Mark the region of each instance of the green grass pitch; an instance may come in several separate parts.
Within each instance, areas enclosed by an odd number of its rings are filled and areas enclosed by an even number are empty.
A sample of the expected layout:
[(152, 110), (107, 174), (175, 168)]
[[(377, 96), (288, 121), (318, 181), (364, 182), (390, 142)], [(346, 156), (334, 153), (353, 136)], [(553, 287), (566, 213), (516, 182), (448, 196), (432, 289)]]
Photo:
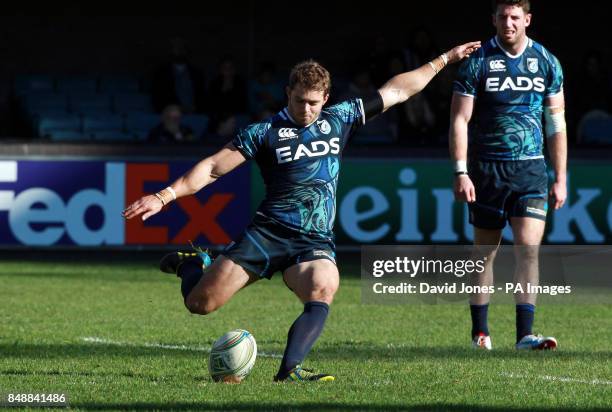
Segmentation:
[[(612, 406), (612, 305), (551, 305), (538, 307), (535, 330), (558, 337), (560, 348), (554, 352), (516, 352), (514, 348), (514, 308), (510, 305), (491, 306), (490, 321), (494, 350), (489, 353), (472, 351), (469, 346), (469, 310), (465, 305), (422, 305), (382, 306), (361, 304), (359, 279), (356, 265), (341, 266), (341, 285), (324, 332), (304, 365), (336, 375), (336, 382), (302, 384), (272, 383), (290, 324), (301, 311), (301, 305), (284, 285), (279, 274), (270, 281), (261, 281), (237, 294), (229, 304), (207, 317), (188, 314), (182, 304), (178, 279), (158, 272), (154, 259), (147, 261), (117, 262), (3, 261), (0, 267), (0, 393), (67, 393), (74, 410), (286, 410), (485, 410), (610, 410)], [(208, 349), (216, 338), (234, 328), (248, 329), (255, 336), (260, 354), (251, 375), (240, 385), (213, 383), (207, 373)]]

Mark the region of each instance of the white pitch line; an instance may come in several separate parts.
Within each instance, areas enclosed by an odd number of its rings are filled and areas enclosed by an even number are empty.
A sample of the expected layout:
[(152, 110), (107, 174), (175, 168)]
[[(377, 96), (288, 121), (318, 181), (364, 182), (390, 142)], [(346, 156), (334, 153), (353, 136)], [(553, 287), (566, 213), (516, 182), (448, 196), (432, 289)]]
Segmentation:
[[(139, 347), (163, 349), (189, 351), (198, 351), (208, 353), (212, 350), (208, 347), (180, 345), (172, 345), (156, 343), (139, 343), (115, 341), (108, 339), (96, 337), (82, 337), (81, 340), (89, 343), (110, 345), (128, 347)], [(262, 357), (282, 359), (282, 355), (257, 351), (257, 356)]]
[(499, 374), (506, 377), (526, 379), (527, 378), (532, 378), (534, 377), (539, 379), (557, 382), (572, 383), (578, 383), (594, 385), (612, 385), (612, 381), (597, 379), (593, 379), (589, 380), (585, 379), (580, 379), (565, 377), (561, 377), (546, 375), (542, 375), (530, 376), (511, 373), (503, 372)]

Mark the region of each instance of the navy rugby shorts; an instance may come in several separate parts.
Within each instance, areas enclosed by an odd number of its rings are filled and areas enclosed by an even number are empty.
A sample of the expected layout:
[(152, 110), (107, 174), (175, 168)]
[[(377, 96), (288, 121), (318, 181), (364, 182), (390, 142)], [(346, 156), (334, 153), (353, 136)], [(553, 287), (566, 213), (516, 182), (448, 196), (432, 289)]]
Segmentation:
[(475, 186), (476, 202), (469, 204), (469, 214), (470, 222), (476, 227), (484, 229), (503, 229), (510, 218), (515, 217), (525, 217), (546, 220), (548, 208), (548, 179), (545, 159), (530, 159), (532, 160), (508, 161), (499, 161), (481, 160), (471, 161), (468, 168), (469, 176)]
[(335, 265), (335, 245), (332, 239), (307, 235), (284, 226), (276, 221), (261, 214), (257, 214), (253, 220), (238, 240), (229, 244), (221, 254), (227, 257), (247, 270), (263, 278), (271, 278), (276, 271), (284, 272), (287, 268), (296, 264), (321, 259), (331, 260)]

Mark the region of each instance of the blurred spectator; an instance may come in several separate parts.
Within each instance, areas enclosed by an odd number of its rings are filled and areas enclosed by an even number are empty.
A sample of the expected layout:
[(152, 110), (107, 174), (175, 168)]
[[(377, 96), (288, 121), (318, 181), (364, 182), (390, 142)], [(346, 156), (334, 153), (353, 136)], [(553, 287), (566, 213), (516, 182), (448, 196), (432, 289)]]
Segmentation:
[[(436, 119), (430, 103), (425, 94), (422, 92), (413, 96), (405, 102), (397, 105), (392, 108), (396, 114), (398, 129), (398, 143), (413, 146), (433, 145), (436, 143), (432, 141)], [(406, 71), (405, 65), (402, 59), (398, 54), (390, 58), (389, 63), (389, 78)]]
[(257, 119), (264, 119), (278, 112), (283, 106), (285, 98), (282, 85), (277, 81), (275, 65), (271, 62), (263, 62), (261, 66), (256, 78), (251, 83), (249, 87), (249, 109), (251, 113), (255, 115)]
[[(573, 109), (574, 117), (572, 120), (580, 126), (584, 117), (588, 117), (590, 112), (593, 112), (605, 115), (612, 112), (612, 80), (607, 71), (601, 54), (595, 50), (587, 53), (584, 57), (580, 67), (579, 74), (575, 77), (577, 80), (572, 88), (572, 98), (568, 99)], [(579, 136), (580, 132), (576, 134)]]
[(408, 37), (407, 46), (402, 50), (402, 54), (406, 70), (410, 71), (422, 66), (432, 60), (440, 54), (435, 44), (429, 31), (422, 27), (418, 27), (411, 32)]
[(238, 131), (237, 118), (234, 114), (225, 114), (218, 118), (216, 123), (214, 127), (209, 127), (209, 133), (206, 139), (211, 141), (224, 142), (231, 140), (235, 135)]
[[(368, 143), (388, 143), (397, 139), (397, 128), (393, 110), (379, 115), (370, 120), (362, 127), (357, 132), (353, 141)], [(354, 65), (357, 69), (352, 78), (345, 95), (343, 95), (341, 100), (357, 97), (369, 96), (377, 92), (377, 89), (372, 81), (367, 65), (360, 63)]]
[(409, 141), (403, 140), (410, 145), (427, 146), (434, 146), (438, 143), (435, 135), (436, 118), (432, 108), (425, 94), (419, 92), (403, 104), (403, 109), (405, 113), (406, 123), (401, 126), (405, 126), (400, 129), (403, 137), (409, 138)]
[(389, 79), (388, 75), (389, 61), (391, 57), (391, 53), (386, 39), (382, 36), (378, 36), (375, 40), (372, 50), (368, 58), (369, 60), (369, 70), (371, 79), (375, 87), (379, 88)]
[[(400, 142), (410, 145), (427, 146), (436, 146), (439, 142), (439, 130), (438, 120), (448, 118), (448, 112), (442, 112), (442, 107), (438, 107), (435, 100), (437, 93), (433, 90), (439, 88), (440, 79), (435, 79), (431, 86), (411, 98), (401, 106), (403, 113), (399, 115)], [(404, 71), (414, 70), (434, 59), (440, 54), (429, 31), (423, 27), (417, 27), (408, 34), (407, 44), (400, 53)], [(399, 62), (393, 63), (399, 67)], [(441, 106), (445, 104), (440, 102)]]
[(177, 142), (194, 141), (193, 130), (188, 126), (181, 124), (182, 115), (181, 108), (176, 105), (169, 105), (163, 110), (161, 118), (161, 123), (155, 127), (149, 132), (148, 141), (152, 142), (161, 143)]
[(245, 81), (237, 74), (235, 62), (232, 57), (227, 56), (221, 60), (218, 66), (218, 73), (215, 78), (211, 81), (209, 89), (209, 107), (208, 111), (211, 120), (210, 125), (210, 130), (214, 132), (222, 121), (232, 115), (247, 112), (247, 93)]
[(353, 76), (348, 86), (348, 97), (363, 96), (367, 96), (376, 93), (377, 89), (372, 81), (371, 76), (367, 69), (364, 65), (360, 64), (356, 64), (357, 70)]
[(576, 130), (576, 142), (583, 145), (612, 145), (612, 137), (611, 133), (612, 127), (612, 117), (609, 112), (601, 110), (595, 109), (584, 114), (578, 123)]
[(169, 105), (173, 104), (180, 105), (184, 113), (204, 112), (205, 99), (205, 88), (206, 84), (203, 72), (189, 61), (187, 48), (183, 40), (179, 38), (175, 38), (171, 40), (171, 55), (170, 60), (162, 65), (155, 71), (152, 86), (152, 95), (153, 105), (156, 111), (160, 112)]

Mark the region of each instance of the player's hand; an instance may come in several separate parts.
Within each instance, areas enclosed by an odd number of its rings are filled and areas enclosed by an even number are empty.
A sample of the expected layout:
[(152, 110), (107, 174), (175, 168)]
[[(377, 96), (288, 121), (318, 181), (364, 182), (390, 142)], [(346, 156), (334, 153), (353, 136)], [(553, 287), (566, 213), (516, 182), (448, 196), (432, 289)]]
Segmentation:
[(163, 206), (161, 201), (156, 196), (152, 195), (148, 195), (141, 198), (127, 207), (122, 213), (122, 216), (127, 219), (130, 219), (137, 216), (142, 215), (142, 219), (143, 221), (162, 210)]
[(475, 190), (474, 186), (471, 180), (467, 174), (463, 174), (461, 175), (457, 175), (454, 180), (454, 192), (455, 200), (462, 202), (466, 202), (471, 203), (476, 201), (476, 197)]
[(555, 182), (551, 187), (549, 195), (550, 199), (550, 204), (554, 207), (554, 211), (560, 209), (565, 203), (567, 196), (567, 188), (565, 182)]
[(446, 53), (448, 59), (448, 63), (454, 63), (460, 61), (465, 58), (470, 56), (470, 55), (481, 47), (481, 41), (474, 41), (476, 42), (471, 42), (460, 45), (455, 47)]

